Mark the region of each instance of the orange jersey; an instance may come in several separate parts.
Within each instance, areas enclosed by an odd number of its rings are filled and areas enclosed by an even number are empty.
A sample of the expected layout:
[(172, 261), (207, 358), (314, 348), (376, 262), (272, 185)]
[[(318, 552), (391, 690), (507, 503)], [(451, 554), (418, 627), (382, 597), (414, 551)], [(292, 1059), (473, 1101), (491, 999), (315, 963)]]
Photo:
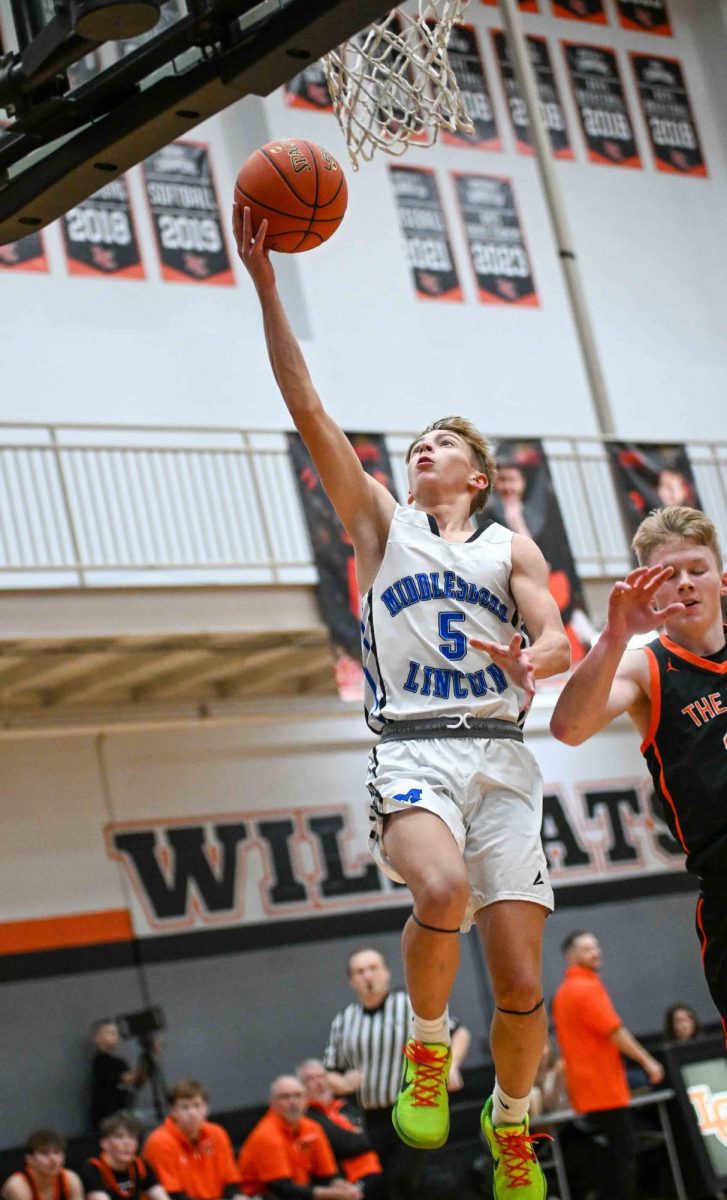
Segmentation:
[(630, 1095), (623, 1058), (610, 1036), (623, 1025), (597, 972), (575, 965), (567, 968), (563, 982), (555, 993), (552, 1009), (557, 1036), (565, 1064), (566, 1083), (571, 1104), (577, 1112), (590, 1112), (628, 1106)]
[(220, 1200), (229, 1184), (240, 1184), (231, 1142), (225, 1130), (213, 1122), (203, 1121), (198, 1140), (192, 1144), (171, 1118), (167, 1117), (163, 1124), (150, 1133), (145, 1144), (144, 1155), (156, 1173), (161, 1184), (169, 1192), (181, 1192), (195, 1200)]
[[(340, 1165), (346, 1179), (351, 1182), (355, 1182), (368, 1175), (381, 1173), (382, 1167), (378, 1155), (371, 1149), (367, 1149), (358, 1154), (340, 1158)], [(308, 1110), (318, 1111), (331, 1122), (349, 1132), (355, 1132), (358, 1128), (343, 1112), (346, 1100), (334, 1098), (326, 1106), (315, 1101), (309, 1101)]]
[(299, 1185), (309, 1185), (313, 1177), (328, 1178), (336, 1176), (337, 1168), (334, 1156), (324, 1131), (312, 1120), (303, 1116), (296, 1126), (292, 1127), (270, 1108), (245, 1141), (239, 1154), (239, 1172), (244, 1193), (254, 1196), (265, 1190), (265, 1184), (272, 1180), (287, 1179)]

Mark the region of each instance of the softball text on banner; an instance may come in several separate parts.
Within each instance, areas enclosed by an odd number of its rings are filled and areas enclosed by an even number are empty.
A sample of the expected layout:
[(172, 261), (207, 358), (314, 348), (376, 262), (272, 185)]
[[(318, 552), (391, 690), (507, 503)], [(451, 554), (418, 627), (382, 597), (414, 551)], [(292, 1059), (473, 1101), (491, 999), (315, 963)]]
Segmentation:
[(395, 165), (388, 168), (394, 190), (407, 258), (412, 272), (417, 298), (424, 300), (450, 301), (461, 302), (463, 297), (449, 239), (446, 221), (434, 172), (430, 169)]
[(188, 142), (174, 142), (149, 158), (143, 163), (143, 174), (162, 267), (162, 277), (168, 281), (230, 285), (235, 283), (222, 230), (218, 204), (206, 145)]
[(65, 251), (69, 274), (76, 275), (142, 279), (145, 274), (137, 240), (126, 178), (122, 176), (111, 181), (82, 203), (68, 211), (62, 218), (61, 224)]
[(468, 25), (455, 25), (452, 30), (448, 45), (448, 53), (451, 67), (460, 90), (467, 113), (474, 125), (474, 132), (469, 134), (444, 128), (441, 136), (445, 143), (489, 150), (499, 150), (503, 147), (499, 136), (484, 68), (474, 28)]
[(707, 169), (689, 99), (681, 65), (678, 60), (631, 53), (631, 60), (656, 163), (657, 170), (667, 173), (705, 177)]
[(603, 164), (635, 168), (642, 166), (627, 106), (615, 51), (604, 47), (563, 42), (570, 74), (572, 86), (591, 162)]
[[(541, 114), (549, 135), (552, 151), (555, 157), (561, 159), (574, 159), (563, 108), (546, 39), (538, 36), (530, 35), (526, 39), (538, 90)], [(527, 110), (510, 57), (507, 38), (502, 30), (492, 30), (492, 37), (518, 151), (527, 154), (533, 154), (532, 135)]]
[(524, 241), (510, 180), (492, 176), (455, 173), (453, 177), (470, 256), (477, 283), (478, 297), (481, 303), (525, 307), (538, 307), (539, 303), (528, 252)]

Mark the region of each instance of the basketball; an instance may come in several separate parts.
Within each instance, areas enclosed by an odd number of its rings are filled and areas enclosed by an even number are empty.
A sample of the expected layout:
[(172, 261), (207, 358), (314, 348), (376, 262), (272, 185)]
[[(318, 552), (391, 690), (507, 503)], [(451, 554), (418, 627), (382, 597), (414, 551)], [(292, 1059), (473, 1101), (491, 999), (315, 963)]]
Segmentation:
[(339, 163), (322, 147), (301, 139), (285, 139), (269, 143), (259, 148), (245, 161), (238, 174), (235, 187), (235, 200), (241, 212), (246, 206), (251, 209), (252, 225), (255, 233), (263, 219), (268, 219), (268, 228), (265, 243), (268, 248), (284, 253), (300, 253), (314, 248), (328, 239), (340, 225), (347, 207), (348, 191), (345, 177)]

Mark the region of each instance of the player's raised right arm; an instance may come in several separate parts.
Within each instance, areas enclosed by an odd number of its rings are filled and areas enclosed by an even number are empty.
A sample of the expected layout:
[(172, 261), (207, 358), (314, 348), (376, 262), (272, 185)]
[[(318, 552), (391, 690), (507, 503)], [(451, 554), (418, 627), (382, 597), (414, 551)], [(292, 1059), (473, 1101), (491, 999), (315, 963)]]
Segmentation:
[(644, 652), (625, 652), (632, 636), (654, 630), (674, 612), (683, 608), (681, 602), (660, 610), (654, 607), (654, 597), (659, 586), (671, 573), (672, 568), (639, 567), (613, 586), (609, 599), (607, 623), (601, 636), (567, 682), (556, 704), (550, 724), (551, 731), (556, 738), (570, 745), (579, 745), (624, 712), (628, 712), (639, 729), (648, 724), (647, 667)]
[(264, 244), (266, 225), (264, 221), (253, 239), (249, 208), (242, 217), (236, 205), (233, 210), (233, 223), (239, 254), (254, 283), (261, 306), (267, 349), (274, 376), (295, 425), (306, 444), (321, 478), (322, 483), (342, 523), (358, 549), (361, 542), (376, 538), (383, 547), (395, 506), (395, 500), (383, 485), (366, 474), (352, 446), (341, 429), (325, 410), (313, 383), (300, 346), (292, 330), (276, 286), (274, 271)]

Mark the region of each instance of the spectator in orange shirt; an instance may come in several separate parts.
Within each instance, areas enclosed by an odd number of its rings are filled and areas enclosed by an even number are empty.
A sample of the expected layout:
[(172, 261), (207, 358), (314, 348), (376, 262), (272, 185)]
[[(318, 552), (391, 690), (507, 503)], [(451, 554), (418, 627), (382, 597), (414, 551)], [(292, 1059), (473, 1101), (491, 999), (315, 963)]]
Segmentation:
[(9, 1176), (0, 1189), (1, 1200), (82, 1200), (83, 1190), (79, 1176), (74, 1172), (65, 1168), (65, 1140), (62, 1135), (50, 1129), (40, 1129), (30, 1134), (25, 1145), (25, 1167)]
[(221, 1126), (208, 1120), (208, 1095), (203, 1085), (194, 1079), (177, 1083), (169, 1096), (170, 1110), (166, 1120), (148, 1135), (144, 1148), (144, 1157), (151, 1165), (160, 1183), (174, 1200), (233, 1200), (240, 1195), (239, 1177), (229, 1136)]
[(653, 1085), (662, 1081), (664, 1073), (661, 1066), (624, 1026), (599, 975), (602, 963), (600, 946), (594, 935), (584, 931), (570, 933), (561, 946), (568, 965), (564, 979), (553, 998), (553, 1016), (557, 1035), (565, 1065), (566, 1082), (571, 1105), (579, 1113), (588, 1115), (582, 1125), (593, 1138), (596, 1154), (597, 1200), (633, 1200), (635, 1193), (635, 1138), (628, 1108), (630, 1095), (622, 1053), (639, 1063)]
[(363, 1187), (338, 1176), (336, 1162), (326, 1135), (318, 1124), (303, 1115), (306, 1104), (306, 1092), (301, 1082), (294, 1076), (281, 1076), (273, 1082), (270, 1092), (270, 1107), (243, 1144), (239, 1158), (239, 1170), (244, 1193), (249, 1196), (264, 1196), (268, 1200), (363, 1200)]
[(326, 1134), (342, 1174), (351, 1182), (360, 1183), (363, 1189), (364, 1200), (388, 1200), (381, 1162), (372, 1147), (367, 1134), (355, 1118), (358, 1110), (353, 1109), (348, 1098), (335, 1096), (330, 1084), (326, 1070), (321, 1061), (316, 1059), (308, 1059), (298, 1067), (297, 1074), (307, 1093), (306, 1115), (319, 1124)]

